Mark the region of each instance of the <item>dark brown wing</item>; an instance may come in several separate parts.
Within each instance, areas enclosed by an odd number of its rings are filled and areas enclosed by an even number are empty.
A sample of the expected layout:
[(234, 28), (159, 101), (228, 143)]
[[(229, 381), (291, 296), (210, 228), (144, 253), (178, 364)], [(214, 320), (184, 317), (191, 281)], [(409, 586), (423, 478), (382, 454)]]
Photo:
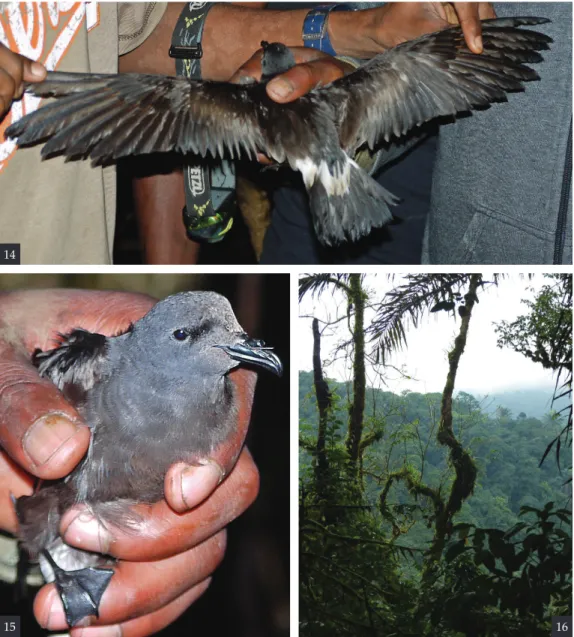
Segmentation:
[(62, 344), (53, 350), (35, 352), (32, 361), (42, 377), (49, 378), (70, 401), (77, 404), (84, 399), (85, 394), (106, 373), (108, 340), (105, 336), (80, 329), (76, 329), (64, 337)]
[(346, 148), (355, 148), (367, 142), (372, 149), (379, 141), (402, 136), (414, 127), (437, 117), (451, 115), (507, 99), (505, 92), (523, 90), (523, 82), (539, 79), (538, 74), (524, 63), (541, 62), (542, 56), (536, 51), (548, 49), (551, 38), (539, 32), (517, 28), (523, 25), (534, 25), (549, 22), (544, 18), (527, 17), (485, 20), (482, 24), (483, 54), (474, 54), (466, 47), (461, 29), (457, 27), (434, 33), (400, 45), (376, 57), (355, 72), (317, 91), (340, 106), (343, 114), (340, 125), (342, 145)]
[(99, 75), (54, 72), (42, 83), (28, 85), (26, 91), (44, 97), (52, 96), (58, 98), (11, 125), (6, 132), (6, 137), (17, 137), (20, 147), (48, 140), (42, 150), (43, 157), (62, 153), (68, 157), (89, 156), (97, 163), (129, 155), (173, 151), (184, 153), (223, 155), (225, 151), (233, 157), (243, 151), (252, 156), (263, 145), (252, 93), (256, 86), (190, 80), (186, 78), (137, 74)]

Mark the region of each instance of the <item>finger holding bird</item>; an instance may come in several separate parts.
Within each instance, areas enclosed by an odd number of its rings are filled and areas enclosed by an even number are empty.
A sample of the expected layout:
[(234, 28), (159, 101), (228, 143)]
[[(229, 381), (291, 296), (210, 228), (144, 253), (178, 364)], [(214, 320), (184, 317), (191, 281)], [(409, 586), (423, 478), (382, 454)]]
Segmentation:
[(244, 448), (234, 468), (220, 485), (216, 487), (209, 498), (185, 512), (177, 512), (169, 503), (169, 489), (166, 493), (166, 499), (152, 504), (133, 505), (134, 511), (140, 520), (140, 524), (127, 528), (107, 524), (103, 527), (86, 507), (80, 506), (68, 510), (62, 517), (59, 530), (66, 543), (79, 548), (108, 554), (120, 560), (137, 561), (149, 561), (168, 558), (189, 549), (215, 534), (240, 515), (254, 502), (259, 490), (259, 476), (257, 468), (248, 449)]
[[(142, 317), (156, 302), (148, 296), (115, 292), (75, 290), (27, 290), (3, 295), (0, 317), (0, 444), (3, 450), (31, 475), (47, 480), (60, 478), (70, 473), (86, 453), (90, 439), (90, 431), (76, 409), (69, 403), (49, 380), (40, 377), (30, 358), (35, 349), (49, 349), (59, 343), (58, 333), (80, 326), (96, 332), (112, 335), (128, 327), (130, 323)], [(43, 326), (38, 330), (36, 309), (42, 307)], [(73, 304), (75, 310), (62, 312), (62, 308), (69, 308)]]
[[(153, 612), (161, 608), (210, 576), (219, 565), (223, 558), (226, 546), (226, 531), (223, 530), (206, 540), (202, 544), (175, 556), (151, 562), (139, 562), (121, 561), (116, 564), (113, 577), (101, 600), (99, 618), (89, 618), (89, 625), (101, 625), (114, 624)], [(53, 584), (42, 587), (35, 600), (34, 605), (35, 614), (42, 625), (50, 630), (65, 630), (68, 624), (61, 600), (52, 594)], [(166, 581), (170, 582), (170, 586), (165, 586)]]

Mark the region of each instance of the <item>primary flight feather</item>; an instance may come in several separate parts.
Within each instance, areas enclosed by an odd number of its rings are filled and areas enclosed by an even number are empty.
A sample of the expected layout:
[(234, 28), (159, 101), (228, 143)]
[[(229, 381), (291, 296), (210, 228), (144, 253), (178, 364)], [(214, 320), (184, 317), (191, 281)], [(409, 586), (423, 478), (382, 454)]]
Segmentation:
[(398, 200), (363, 171), (351, 158), (359, 147), (366, 145), (373, 149), (434, 118), (453, 115), (506, 99), (506, 92), (524, 90), (523, 82), (540, 79), (537, 73), (525, 64), (543, 61), (538, 51), (548, 49), (551, 38), (542, 33), (520, 27), (547, 23), (545, 18), (527, 17), (494, 19), (482, 21), (483, 54), (473, 54), (467, 47), (460, 27), (454, 27), (405, 42), (377, 56), (352, 73), (287, 104), (277, 104), (266, 95), (266, 81), (296, 64), (290, 49), (281, 44), (264, 44), (262, 83), (245, 84), (192, 80), (186, 78), (137, 74), (101, 75), (51, 72), (44, 82), (27, 85), (26, 90), (38, 96), (59, 98), (9, 126), (6, 137), (17, 137), (20, 147), (46, 141), (41, 154), (45, 157), (62, 154), (69, 158), (89, 157), (97, 164), (144, 153), (176, 151), (185, 154), (239, 157), (243, 154), (253, 158), (259, 152), (300, 172), (309, 195), (314, 226), (319, 240), (328, 246), (356, 240), (393, 219), (390, 208)]

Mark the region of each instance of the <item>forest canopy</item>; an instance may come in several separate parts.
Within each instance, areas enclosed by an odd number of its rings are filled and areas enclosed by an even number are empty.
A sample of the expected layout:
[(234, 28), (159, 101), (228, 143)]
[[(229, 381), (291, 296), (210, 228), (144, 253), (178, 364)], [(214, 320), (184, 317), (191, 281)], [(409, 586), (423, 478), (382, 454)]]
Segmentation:
[[(313, 295), (318, 305), (323, 294), (343, 293), (347, 303), (328, 321), (313, 320), (313, 371), (300, 373), (300, 618), (302, 635), (411, 635), (477, 636), (549, 635), (551, 616), (570, 615), (571, 583), (571, 278), (564, 274), (550, 276), (526, 310), (517, 307), (517, 320), (498, 327), (500, 347), (511, 347), (540, 364), (550, 364), (562, 404), (554, 403), (540, 419), (521, 409), (517, 414), (502, 405), (493, 410), (475, 396), (455, 390), (457, 373), (475, 312), (489, 302), (488, 287), (497, 285), (498, 276), (487, 280), (475, 275), (409, 275), (395, 278), (383, 293), (361, 275), (311, 275), (300, 278), (300, 298)], [(454, 339), (444, 345), (448, 366), (442, 393), (393, 392), (367, 385), (367, 368), (376, 368), (383, 379), (391, 353), (408, 348), (409, 334), (437, 311), (452, 315)], [(350, 381), (341, 382), (327, 376), (323, 364), (338, 357), (346, 361)], [(322, 337), (335, 323), (343, 325), (347, 335), (332, 351), (322, 351)]]

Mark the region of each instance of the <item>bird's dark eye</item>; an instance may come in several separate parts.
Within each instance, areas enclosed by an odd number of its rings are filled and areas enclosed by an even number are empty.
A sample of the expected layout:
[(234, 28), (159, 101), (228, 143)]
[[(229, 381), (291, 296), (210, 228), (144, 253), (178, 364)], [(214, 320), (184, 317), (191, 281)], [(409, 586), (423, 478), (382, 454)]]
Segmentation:
[(176, 340), (181, 341), (183, 341), (187, 339), (189, 335), (187, 331), (182, 329), (178, 329), (173, 332), (173, 336)]

